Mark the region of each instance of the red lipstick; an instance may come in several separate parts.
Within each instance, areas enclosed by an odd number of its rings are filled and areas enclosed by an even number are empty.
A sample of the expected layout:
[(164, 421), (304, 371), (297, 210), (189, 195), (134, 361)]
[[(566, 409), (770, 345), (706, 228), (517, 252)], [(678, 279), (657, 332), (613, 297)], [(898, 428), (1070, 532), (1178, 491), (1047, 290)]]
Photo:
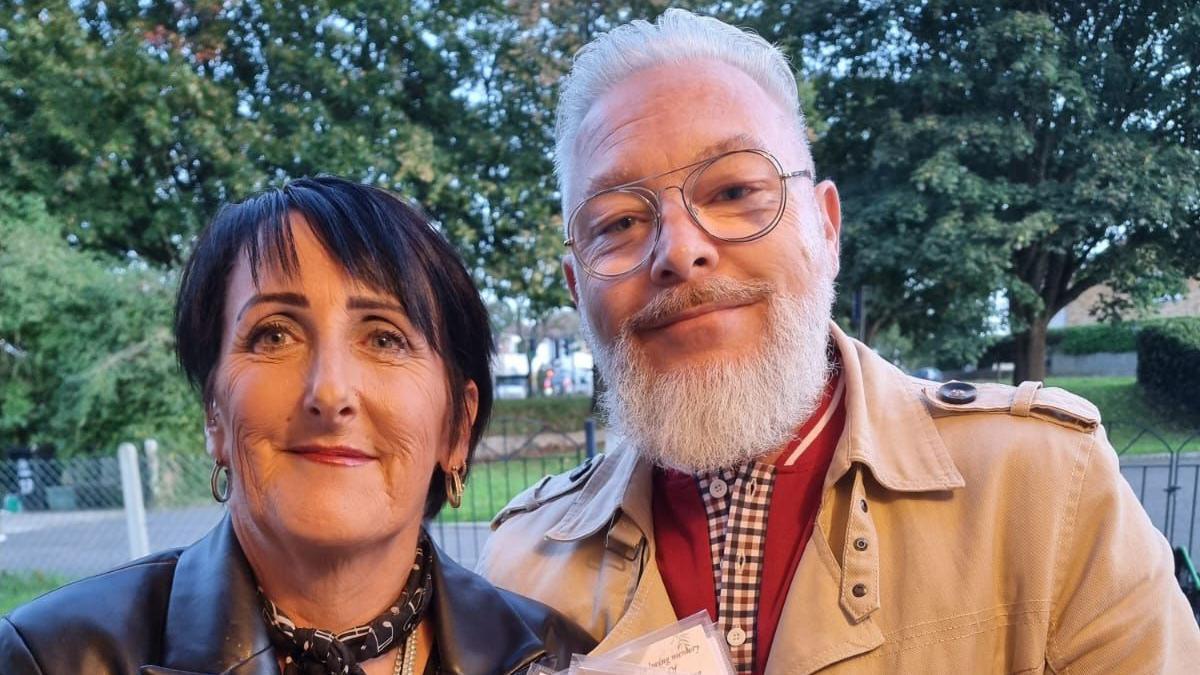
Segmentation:
[(288, 448), (287, 452), (298, 455), (303, 458), (311, 461), (338, 466), (357, 466), (376, 460), (375, 456), (353, 447), (347, 446), (302, 445)]

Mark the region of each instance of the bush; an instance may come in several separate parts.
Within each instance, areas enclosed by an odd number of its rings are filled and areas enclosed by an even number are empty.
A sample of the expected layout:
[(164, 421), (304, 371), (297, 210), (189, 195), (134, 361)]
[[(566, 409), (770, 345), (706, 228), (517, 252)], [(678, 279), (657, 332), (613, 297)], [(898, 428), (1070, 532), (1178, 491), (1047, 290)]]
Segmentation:
[[(1137, 337), (1140, 332), (1150, 327), (1166, 325), (1189, 319), (1152, 319), (1144, 322), (1123, 322), (1115, 324), (1100, 324), (1053, 329), (1047, 330), (1047, 349), (1071, 355), (1083, 355), (1099, 353), (1118, 353), (1137, 351)], [(1006, 336), (988, 348), (977, 364), (980, 367), (987, 367), (1000, 362), (1010, 362), (1014, 360), (1014, 340), (1012, 336)]]
[(1135, 351), (1138, 324), (1127, 322), (1113, 324), (1101, 324), (1057, 329), (1050, 332), (1058, 334), (1057, 347), (1063, 353), (1077, 355), (1111, 352), (1119, 353)]
[(1137, 381), (1152, 394), (1179, 406), (1192, 415), (1200, 416), (1200, 397), (1196, 397), (1196, 387), (1200, 380), (1200, 318), (1184, 318), (1147, 325), (1137, 336), (1138, 364)]

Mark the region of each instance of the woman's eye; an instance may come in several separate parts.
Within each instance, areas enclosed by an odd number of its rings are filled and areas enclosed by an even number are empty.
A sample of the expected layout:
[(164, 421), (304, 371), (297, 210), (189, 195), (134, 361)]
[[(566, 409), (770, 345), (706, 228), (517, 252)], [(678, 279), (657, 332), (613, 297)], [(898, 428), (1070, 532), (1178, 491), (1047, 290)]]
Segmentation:
[(403, 335), (393, 331), (376, 331), (370, 337), (370, 343), (373, 348), (385, 351), (401, 351), (407, 348), (408, 344)]
[(284, 327), (276, 325), (269, 325), (261, 328), (252, 335), (250, 342), (251, 350), (260, 353), (270, 353), (278, 351), (291, 345), (295, 340), (291, 333)]

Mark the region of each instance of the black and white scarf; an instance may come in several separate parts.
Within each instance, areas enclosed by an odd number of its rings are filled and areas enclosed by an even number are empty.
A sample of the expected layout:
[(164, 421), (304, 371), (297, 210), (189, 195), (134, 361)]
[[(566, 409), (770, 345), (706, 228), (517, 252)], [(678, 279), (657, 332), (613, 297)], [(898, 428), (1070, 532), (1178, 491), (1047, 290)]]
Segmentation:
[(393, 605), (369, 623), (336, 634), (320, 629), (299, 627), (259, 590), (263, 605), (263, 615), (268, 625), (272, 644), (284, 655), (284, 675), (364, 675), (360, 662), (375, 658), (402, 643), (416, 627), (430, 602), (432, 594), (432, 545), (423, 529), (418, 542), (415, 560), (402, 593)]

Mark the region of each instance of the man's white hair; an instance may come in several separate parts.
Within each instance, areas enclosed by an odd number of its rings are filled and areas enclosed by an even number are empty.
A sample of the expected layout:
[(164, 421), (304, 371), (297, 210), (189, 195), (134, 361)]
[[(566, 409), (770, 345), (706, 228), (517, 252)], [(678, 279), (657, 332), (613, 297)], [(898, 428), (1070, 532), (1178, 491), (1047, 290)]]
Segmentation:
[(555, 164), (565, 220), (569, 213), (567, 190), (571, 177), (571, 156), (579, 128), (590, 107), (608, 90), (636, 71), (665, 64), (683, 64), (700, 59), (713, 59), (740, 69), (757, 83), (787, 111), (793, 111), (797, 137), (807, 168), (812, 169), (803, 116), (799, 104), (796, 81), (786, 56), (777, 48), (758, 35), (732, 26), (712, 17), (699, 16), (684, 9), (667, 9), (654, 24), (644, 20), (635, 20), (600, 36), (579, 50), (575, 57), (573, 67), (563, 83), (557, 107)]

